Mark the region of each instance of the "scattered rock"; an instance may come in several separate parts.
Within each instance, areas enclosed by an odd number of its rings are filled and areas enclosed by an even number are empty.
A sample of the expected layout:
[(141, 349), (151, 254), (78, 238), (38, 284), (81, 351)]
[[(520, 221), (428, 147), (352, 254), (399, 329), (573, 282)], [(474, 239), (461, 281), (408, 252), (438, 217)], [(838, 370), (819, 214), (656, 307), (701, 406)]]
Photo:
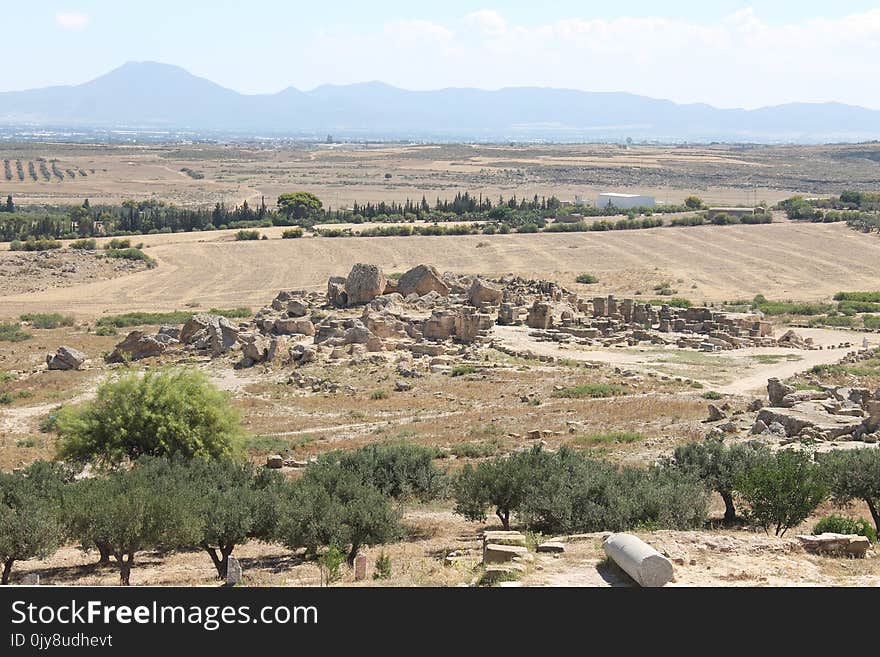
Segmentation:
[(65, 346), (60, 346), (57, 350), (55, 354), (47, 354), (46, 359), (48, 369), (53, 370), (79, 370), (85, 362), (86, 358), (85, 354), (73, 348)]

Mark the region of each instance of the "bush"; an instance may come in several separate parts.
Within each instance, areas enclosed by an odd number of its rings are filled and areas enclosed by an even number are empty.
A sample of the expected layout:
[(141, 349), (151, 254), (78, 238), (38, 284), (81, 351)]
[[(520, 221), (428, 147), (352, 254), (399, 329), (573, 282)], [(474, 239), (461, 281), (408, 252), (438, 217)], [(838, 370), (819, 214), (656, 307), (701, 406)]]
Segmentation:
[(239, 230), (235, 235), (235, 241), (242, 241), (259, 240), (262, 234), (257, 230)]
[(70, 249), (79, 250), (97, 250), (97, 243), (95, 239), (91, 238), (89, 239), (82, 239), (73, 241), (67, 245)]
[(373, 444), (348, 452), (337, 451), (323, 455), (317, 465), (323, 467), (338, 466), (357, 475), (364, 483), (375, 488), (383, 495), (402, 500), (416, 498), (422, 501), (434, 499), (443, 492), (445, 484), (445, 476), (434, 463), (437, 453), (435, 449), (407, 443), (392, 443), (390, 444)]
[(877, 543), (877, 531), (863, 518), (852, 518), (833, 514), (823, 518), (813, 527), (812, 534), (816, 535), (824, 533), (851, 534), (863, 536), (867, 537), (871, 543)]
[(276, 537), (289, 548), (295, 550), (305, 546), (308, 553), (316, 554), (320, 547), (348, 546), (347, 562), (352, 565), (361, 546), (385, 544), (396, 539), (401, 535), (400, 513), (389, 505), (389, 499), (373, 486), (364, 482), (361, 476), (338, 463), (329, 463), (309, 467), (298, 481), (286, 487), (286, 492), (280, 497), (276, 513), (277, 522)]
[(130, 239), (113, 238), (104, 244), (104, 250), (122, 250), (131, 248), (132, 244)]
[(235, 453), (241, 432), (237, 414), (229, 404), (227, 396), (210, 383), (205, 375), (195, 370), (167, 370), (149, 371), (141, 377), (134, 373), (100, 384), (95, 399), (78, 408), (65, 408), (58, 418), (58, 428), (61, 439), (59, 451), (62, 457), (77, 460), (96, 459), (116, 464), (125, 458), (137, 458), (141, 456), (223, 457)]
[(843, 505), (855, 499), (863, 500), (868, 507), (875, 525), (876, 532), (880, 532), (880, 452), (873, 449), (833, 451), (821, 457), (820, 464), (826, 483), (827, 482), (834, 502)]
[(292, 239), (299, 238), (303, 237), (304, 232), (301, 227), (297, 227), (293, 228), (287, 229), (282, 232), (282, 239)]
[(729, 446), (718, 440), (709, 440), (702, 442), (696, 442), (676, 447), (674, 454), (674, 466), (699, 478), (707, 487), (720, 495), (725, 505), (724, 521), (729, 523), (736, 520), (736, 511), (734, 503), (734, 495), (739, 478), (749, 469), (769, 458), (769, 451), (756, 443), (751, 444), (735, 443)]
[(460, 364), (453, 367), (451, 371), (451, 376), (455, 377), (460, 376), (466, 375), (473, 374), (477, 372), (477, 368), (475, 366), (471, 365)]
[(593, 284), (598, 283), (598, 278), (594, 275), (587, 273), (582, 273), (577, 276), (576, 282), (582, 284)]
[[(133, 312), (117, 315), (109, 315), (101, 318), (96, 322), (99, 327), (108, 326), (123, 328), (150, 325), (173, 324), (182, 324), (193, 316), (193, 311), (174, 311), (170, 312)], [(222, 316), (229, 318), (244, 318), (252, 316), (253, 312), (250, 308), (242, 307), (231, 309), (220, 309), (212, 308), (207, 313)]]
[(735, 482), (735, 487), (750, 507), (749, 519), (767, 531), (772, 525), (777, 536), (784, 535), (787, 530), (803, 522), (824, 499), (827, 493), (827, 486), (818, 467), (812, 463), (809, 456), (803, 453), (786, 450), (777, 452), (773, 458), (764, 459), (742, 472)]
[(25, 331), (21, 330), (20, 324), (16, 323), (0, 323), (0, 341), (18, 342), (32, 338), (33, 336)]
[(377, 557), (375, 564), (375, 571), (372, 578), (376, 580), (389, 579), (392, 575), (392, 566), (390, 557), (383, 550)]
[(145, 262), (149, 268), (154, 268), (157, 264), (155, 260), (149, 256), (139, 248), (129, 248), (125, 249), (112, 249), (108, 251), (106, 255), (111, 258)]
[(31, 238), (24, 242), (16, 240), (10, 243), (10, 251), (42, 251), (58, 249), (62, 248), (62, 243), (60, 241), (51, 239), (35, 239)]
[(701, 198), (693, 195), (688, 197), (684, 200), (684, 204), (688, 209), (697, 210), (701, 209), (705, 206)]
[(54, 329), (60, 327), (66, 327), (73, 326), (74, 322), (74, 318), (70, 316), (64, 316), (58, 313), (36, 313), (32, 314), (25, 314), (20, 316), (21, 321), (30, 323), (34, 328), (41, 329)]

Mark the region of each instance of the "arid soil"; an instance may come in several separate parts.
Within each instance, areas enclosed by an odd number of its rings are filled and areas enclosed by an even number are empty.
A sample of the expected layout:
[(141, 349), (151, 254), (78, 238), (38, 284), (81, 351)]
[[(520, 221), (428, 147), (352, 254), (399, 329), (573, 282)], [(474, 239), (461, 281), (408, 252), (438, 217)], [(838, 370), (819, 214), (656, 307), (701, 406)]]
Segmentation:
[[(314, 192), (333, 208), (365, 201), (452, 197), (457, 191), (509, 196), (556, 195), (568, 201), (579, 195), (589, 198), (609, 189), (653, 194), (659, 201), (677, 203), (694, 191), (713, 204), (752, 204), (763, 200), (771, 203), (794, 193), (819, 194), (838, 193), (843, 186), (856, 189), (876, 189), (880, 178), (876, 144), (812, 146), (623, 146), (611, 144), (555, 145), (270, 144), (204, 144), (156, 146), (110, 146), (59, 144), (2, 144), (0, 159), (10, 159), (13, 180), (0, 180), (0, 190), (24, 201), (51, 204), (77, 202), (87, 197), (94, 203), (118, 202), (128, 198), (157, 198), (181, 204), (211, 206), (220, 199), (228, 203), (257, 202), (264, 195), (269, 203), (281, 192), (301, 189)], [(28, 176), (28, 163), (40, 160), (56, 161), (64, 179)], [(16, 161), (22, 162), (25, 180), (18, 180)], [(192, 178), (184, 168), (202, 177)]]
[[(167, 311), (197, 303), (204, 307), (261, 306), (273, 290), (296, 288), (323, 289), (329, 276), (343, 274), (357, 262), (380, 262), (387, 272), (399, 272), (426, 260), (439, 269), (489, 275), (515, 274), (555, 280), (587, 293), (653, 298), (652, 287), (665, 281), (696, 303), (750, 298), (759, 293), (773, 299), (817, 300), (829, 298), (839, 290), (875, 289), (880, 271), (880, 238), (855, 232), (840, 224), (797, 224), (777, 218), (773, 224), (679, 228), (665, 227), (643, 230), (557, 234), (483, 235), (448, 237), (324, 238), (280, 239), (281, 227), (261, 230), (271, 239), (254, 242), (235, 242), (228, 232), (144, 236), (147, 253), (158, 260), (159, 268), (120, 278), (93, 282), (58, 291), (48, 290), (36, 296), (7, 289), (0, 278), (0, 318), (36, 311), (68, 312), (84, 317), (138, 310)], [(585, 271), (599, 277), (598, 285), (578, 286), (574, 278)], [(0, 262), (9, 255), (0, 251)]]

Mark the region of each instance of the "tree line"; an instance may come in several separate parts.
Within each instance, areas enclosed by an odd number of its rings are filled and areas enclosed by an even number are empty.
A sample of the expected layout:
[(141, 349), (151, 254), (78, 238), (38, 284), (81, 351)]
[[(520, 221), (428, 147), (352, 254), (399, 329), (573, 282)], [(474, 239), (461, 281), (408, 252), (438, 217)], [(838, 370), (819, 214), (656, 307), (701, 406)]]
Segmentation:
[[(256, 467), (242, 456), (242, 428), (226, 396), (196, 370), (161, 369), (104, 381), (93, 400), (63, 410), (55, 420), (59, 437), (59, 462), (39, 462), (14, 473), (0, 473), (0, 560), (3, 583), (8, 583), (16, 561), (46, 557), (70, 542), (98, 553), (99, 562), (116, 565), (121, 584), (130, 585), (132, 571), (143, 551), (202, 550), (222, 579), (235, 548), (253, 539), (280, 544), (292, 550), (305, 549), (307, 559), (343, 554), (350, 565), (362, 547), (394, 542), (406, 534), (401, 514), (404, 502), (452, 498), (456, 514), (481, 522), (492, 512), (506, 529), (514, 525), (550, 534), (668, 528), (693, 530), (706, 524), (710, 491), (718, 492), (726, 506), (725, 521), (735, 522), (739, 513), (756, 526), (781, 534), (803, 522), (828, 497), (841, 506), (855, 499), (866, 503), (876, 526), (880, 529), (880, 450), (837, 451), (822, 456), (817, 463), (801, 451), (772, 452), (757, 444), (706, 440), (679, 447), (671, 458), (648, 468), (615, 465), (564, 446), (553, 453), (540, 447), (495, 457), (452, 473), (437, 466), (438, 449), (403, 442), (375, 444), (346, 452), (336, 451), (322, 455), (295, 481), (286, 480), (275, 471)], [(829, 517), (824, 524), (839, 526), (841, 518)]]

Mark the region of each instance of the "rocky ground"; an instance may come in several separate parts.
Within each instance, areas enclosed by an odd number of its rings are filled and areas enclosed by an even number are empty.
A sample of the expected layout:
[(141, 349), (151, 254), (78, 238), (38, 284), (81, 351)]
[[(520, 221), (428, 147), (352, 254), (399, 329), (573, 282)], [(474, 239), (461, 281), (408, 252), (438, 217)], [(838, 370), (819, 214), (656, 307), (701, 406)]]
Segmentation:
[(0, 251), (0, 296), (38, 293), (57, 288), (66, 288), (82, 284), (110, 279), (130, 274), (147, 269), (145, 262), (102, 257), (100, 252), (64, 249), (39, 252), (22, 252)]

